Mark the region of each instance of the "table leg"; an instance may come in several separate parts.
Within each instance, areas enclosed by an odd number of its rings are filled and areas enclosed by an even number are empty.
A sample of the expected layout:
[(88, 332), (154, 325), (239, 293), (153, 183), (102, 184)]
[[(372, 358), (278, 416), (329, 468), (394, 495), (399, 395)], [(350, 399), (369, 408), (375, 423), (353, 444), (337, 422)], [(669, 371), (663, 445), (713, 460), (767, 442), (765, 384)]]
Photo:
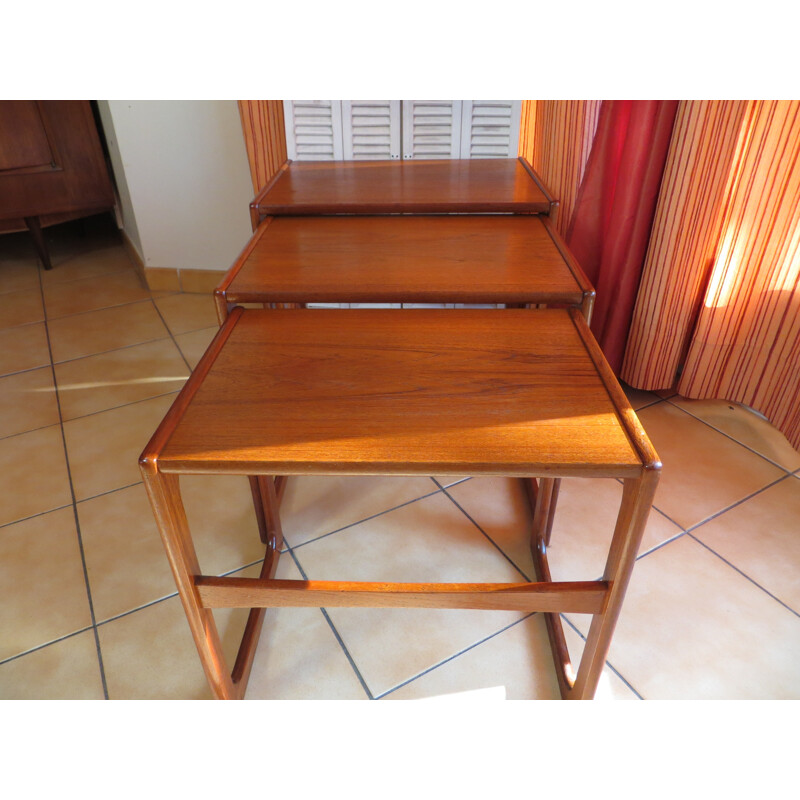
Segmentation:
[(266, 519), (266, 515), (262, 496), (261, 483), (263, 476), (248, 476), (260, 538), (261, 542), (265, 544), (267, 543), (269, 536)]
[(236, 699), (239, 693), (225, 667), (225, 659), (212, 611), (202, 607), (194, 583), (194, 577), (201, 574), (196, 554), (191, 537), (180, 492), (178, 476), (143, 471), (144, 481), (183, 606), (205, 673), (215, 696), (221, 699)]
[[(202, 605), (194, 580), (201, 572), (186, 518), (177, 475), (161, 474), (149, 464), (141, 468), (145, 485), (190, 628), (205, 673), (213, 693), (219, 699), (241, 699), (244, 694), (264, 616), (265, 608), (251, 608), (240, 648), (232, 673), (228, 673), (221, 642), (211, 610)], [(268, 535), (267, 551), (261, 573), (261, 578), (270, 578), (274, 576), (283, 539), (278, 518), (273, 481), (267, 478), (262, 485), (265, 491), (264, 505)]]
[[(603, 576), (610, 588), (603, 611), (593, 616), (580, 664), (576, 674), (570, 661), (560, 618), (557, 613), (544, 613), (562, 695), (566, 699), (591, 699), (594, 695), (601, 675), (652, 503), (659, 475), (659, 471), (645, 469), (641, 477), (624, 480), (621, 505)], [(539, 488), (539, 499), (532, 527), (531, 548), (538, 581), (552, 581), (547, 561), (546, 550), (552, 524), (551, 506), (553, 490), (543, 479)]]
[[(545, 544), (549, 546), (551, 535), (558, 495), (561, 483), (561, 478), (542, 478), (538, 479), (532, 478), (522, 478), (534, 520), (533, 531), (540, 532)], [(532, 537), (536, 537), (538, 533), (532, 533)], [(532, 541), (531, 546), (535, 546), (536, 542)]]

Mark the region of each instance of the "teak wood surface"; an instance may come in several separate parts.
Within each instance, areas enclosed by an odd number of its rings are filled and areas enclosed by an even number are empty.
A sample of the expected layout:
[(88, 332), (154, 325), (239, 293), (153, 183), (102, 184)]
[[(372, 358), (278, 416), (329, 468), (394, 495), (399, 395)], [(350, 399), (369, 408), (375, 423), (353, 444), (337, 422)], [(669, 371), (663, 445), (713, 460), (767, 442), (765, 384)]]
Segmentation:
[(394, 216), (269, 217), (263, 221), (214, 294), (223, 320), (232, 304), (249, 303), (363, 302), (368, 303), (477, 303), (560, 304), (581, 306), (588, 318), (594, 296), (593, 288), (546, 217), (518, 215), (476, 215)]
[(617, 478), (638, 474), (642, 463), (578, 332), (583, 316), (563, 310), (373, 310), (245, 310), (236, 308), (210, 347), (225, 341), (200, 383), (201, 363), (186, 386), (198, 385), (158, 458), (162, 471), (282, 475), (307, 474), (432, 474), (525, 476), (553, 471), (563, 475), (614, 474)]
[(556, 204), (524, 157), (513, 159), (469, 159), (306, 162), (287, 161), (250, 204), (254, 226), (264, 217), (287, 214), (294, 215), (415, 213), (483, 213), (492, 212), (549, 214)]
[[(463, 310), (350, 310), (266, 311), (235, 308), (219, 332), (140, 457), (141, 470), (200, 657), (216, 697), (243, 698), (265, 607), (315, 605), (517, 609), (545, 612), (563, 697), (591, 699), (596, 689), (654, 493), (661, 463), (577, 309), (485, 311)], [(260, 579), (216, 578), (200, 571), (180, 495), (178, 474), (225, 473), (259, 476), (279, 474), (508, 475), (526, 478), (535, 508), (531, 543), (539, 579), (531, 584), (397, 584), (336, 581), (277, 581), (273, 578), (282, 540), (274, 482), (257, 477), (255, 494), (268, 550)], [(576, 476), (621, 478), (625, 489), (604, 575), (598, 582), (552, 582), (545, 553), (552, 520), (557, 479)], [(250, 607), (250, 617), (233, 672), (226, 665), (211, 608)], [(581, 664), (576, 673), (568, 662), (558, 612), (592, 613), (593, 619)]]

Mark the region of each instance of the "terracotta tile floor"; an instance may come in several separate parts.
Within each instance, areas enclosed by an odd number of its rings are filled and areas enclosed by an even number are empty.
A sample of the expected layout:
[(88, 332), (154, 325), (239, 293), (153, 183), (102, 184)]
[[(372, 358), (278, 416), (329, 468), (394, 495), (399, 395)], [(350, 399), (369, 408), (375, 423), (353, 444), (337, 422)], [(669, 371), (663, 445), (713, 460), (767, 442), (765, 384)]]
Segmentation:
[[(136, 458), (215, 331), (211, 297), (146, 291), (112, 230), (90, 223), (50, 231), (55, 269), (42, 273), (24, 234), (0, 237), (0, 569), (0, 698), (207, 698), (208, 691), (138, 474)], [(598, 695), (603, 699), (800, 698), (800, 455), (760, 416), (732, 404), (630, 390), (630, 396), (666, 466)], [(269, 610), (248, 693), (251, 698), (521, 699), (555, 698), (557, 689), (541, 615), (500, 612), (383, 609)], [(518, 483), (498, 478), (308, 478), (291, 480), (282, 508), (287, 544), (278, 575), (322, 579), (513, 581), (533, 575), (526, 539), (528, 515)], [(253, 574), (261, 555), (247, 481), (239, 478), (194, 477), (182, 481), (200, 560), (207, 572)], [(599, 576), (622, 487), (612, 480), (564, 481), (550, 553), (555, 579), (589, 579)], [(244, 621), (244, 611), (217, 614), (224, 645), (232, 656)], [(565, 627), (574, 661), (579, 657), (588, 620), (570, 614)]]

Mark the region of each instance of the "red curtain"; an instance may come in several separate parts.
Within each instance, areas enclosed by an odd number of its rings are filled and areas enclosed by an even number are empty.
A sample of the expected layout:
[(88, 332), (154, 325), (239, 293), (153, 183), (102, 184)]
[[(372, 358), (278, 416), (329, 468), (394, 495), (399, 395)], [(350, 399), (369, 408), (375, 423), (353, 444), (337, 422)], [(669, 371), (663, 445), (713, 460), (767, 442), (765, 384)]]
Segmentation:
[(603, 101), (592, 147), (566, 239), (572, 251), (597, 291), (591, 327), (611, 367), (616, 373), (620, 371), (650, 234), (677, 108), (679, 101)]

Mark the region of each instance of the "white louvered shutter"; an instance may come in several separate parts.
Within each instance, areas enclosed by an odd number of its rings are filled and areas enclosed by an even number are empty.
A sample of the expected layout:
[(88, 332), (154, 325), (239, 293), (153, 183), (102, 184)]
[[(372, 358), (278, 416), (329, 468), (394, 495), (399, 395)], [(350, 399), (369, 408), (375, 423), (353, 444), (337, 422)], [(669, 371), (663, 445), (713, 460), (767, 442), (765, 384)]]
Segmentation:
[(521, 101), (470, 100), (463, 101), (460, 158), (488, 158), (492, 157), (505, 158), (517, 157), (521, 110)]
[(299, 161), (308, 160), (343, 160), (341, 101), (321, 100), (285, 100), (284, 111), (287, 151), (288, 158)]
[(429, 101), (425, 100), (403, 100), (403, 159), (447, 159), (460, 157), (461, 137), (462, 101), (454, 100)]
[(382, 100), (343, 100), (342, 105), (343, 150), (345, 160), (379, 160), (400, 158), (400, 101)]

